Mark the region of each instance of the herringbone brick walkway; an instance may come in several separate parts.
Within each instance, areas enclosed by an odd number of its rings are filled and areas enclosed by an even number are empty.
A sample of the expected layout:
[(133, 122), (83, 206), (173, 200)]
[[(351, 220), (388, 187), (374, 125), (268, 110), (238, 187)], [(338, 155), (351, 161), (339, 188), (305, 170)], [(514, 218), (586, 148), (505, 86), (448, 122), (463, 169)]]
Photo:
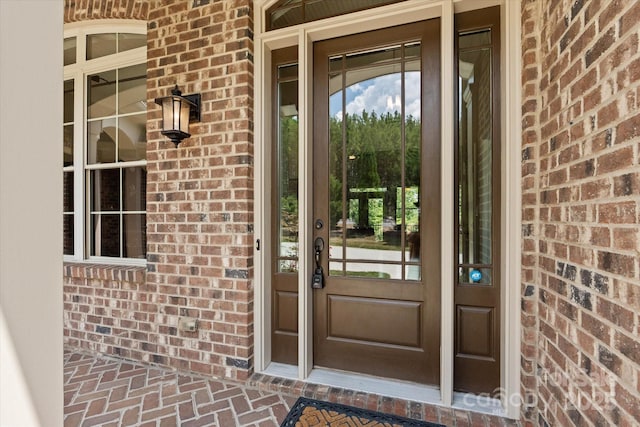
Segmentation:
[(90, 355), (67, 350), (64, 359), (64, 404), (65, 426), (139, 426), (143, 427), (154, 426), (216, 426), (223, 427), (246, 426), (265, 427), (278, 426), (297, 398), (279, 393), (265, 392), (243, 387), (239, 384), (185, 375), (166, 370), (111, 358)]
[(64, 423), (66, 427), (110, 426), (174, 427), (208, 426), (215, 427), (278, 427), (299, 396), (340, 403), (413, 418), (436, 422), (450, 427), (467, 427), (520, 426), (518, 422), (498, 417), (343, 389), (256, 374), (245, 384), (184, 374), (167, 369), (66, 348), (64, 356)]

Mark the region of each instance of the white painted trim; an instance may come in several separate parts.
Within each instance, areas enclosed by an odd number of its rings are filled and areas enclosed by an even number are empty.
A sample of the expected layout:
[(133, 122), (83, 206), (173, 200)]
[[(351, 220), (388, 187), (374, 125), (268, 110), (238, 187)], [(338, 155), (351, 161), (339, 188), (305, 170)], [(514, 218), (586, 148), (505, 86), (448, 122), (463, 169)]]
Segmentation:
[(502, 45), (501, 69), (503, 74), (501, 91), (502, 95), (501, 150), (502, 159), (501, 188), (502, 197), (501, 216), (501, 300), (502, 304), (501, 345), (501, 371), (502, 403), (508, 417), (515, 419), (519, 418), (521, 398), (520, 393), (521, 354), (521, 315), (520, 311), (521, 285), (521, 160), (522, 137), (520, 124), (521, 120), (522, 97), (521, 92), (521, 0), (504, 0), (501, 13)]
[(308, 377), (313, 367), (313, 295), (310, 286), (310, 280), (313, 270), (313, 251), (312, 247), (313, 231), (312, 227), (313, 219), (313, 128), (312, 117), (313, 111), (312, 96), (313, 86), (312, 82), (313, 70), (313, 47), (308, 35), (303, 29), (299, 31), (298, 58), (305, 60), (298, 62), (307, 66), (298, 66), (299, 90), (299, 169), (298, 173), (299, 181), (299, 249), (298, 302), (299, 306), (298, 335), (299, 345), (298, 362), (299, 378), (303, 379)]
[(125, 19), (102, 19), (98, 20), (87, 20), (68, 23), (64, 24), (64, 38), (75, 36), (82, 34), (109, 33), (130, 33), (143, 34), (147, 32), (147, 24), (145, 20)]
[[(267, 249), (268, 245), (264, 236), (270, 220), (269, 198), (264, 196), (270, 187), (268, 178), (271, 174), (265, 169), (271, 162), (255, 161), (254, 190), (254, 284), (254, 293), (255, 301), (260, 303), (254, 304), (255, 325), (254, 330), (254, 368), (257, 373), (265, 370), (271, 360), (267, 356), (271, 354), (270, 347), (270, 324), (269, 310), (264, 307), (270, 307), (270, 301), (268, 297), (270, 293), (270, 281), (261, 280), (263, 276), (270, 277), (269, 261), (270, 253)], [(269, 87), (262, 79), (254, 78), (254, 154), (256, 159), (264, 159), (267, 153), (262, 142), (267, 140), (263, 132), (263, 127), (266, 122), (264, 105), (269, 105), (265, 98), (265, 87)], [(270, 52), (265, 48), (256, 48), (254, 54), (255, 76), (266, 76), (271, 75), (264, 59), (270, 57)]]
[(480, 9), (496, 6), (501, 4), (501, 0), (453, 0), (454, 4), (454, 13), (460, 13)]
[(453, 0), (443, 2), (442, 6), (441, 29), (441, 133), (441, 272), (441, 315), (440, 388), (442, 405), (448, 406), (452, 405), (454, 348), (453, 308), (454, 304), (453, 248), (454, 188), (454, 103), (455, 99), (454, 92), (454, 37), (455, 33)]

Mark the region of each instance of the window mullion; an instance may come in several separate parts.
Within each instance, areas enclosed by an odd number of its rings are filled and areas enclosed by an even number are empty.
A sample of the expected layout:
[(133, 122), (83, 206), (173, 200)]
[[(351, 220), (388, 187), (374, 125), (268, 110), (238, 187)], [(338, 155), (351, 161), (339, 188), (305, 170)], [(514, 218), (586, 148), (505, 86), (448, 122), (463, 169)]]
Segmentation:
[(84, 88), (84, 79), (81, 72), (77, 72), (74, 77), (74, 123), (73, 146), (74, 163), (73, 168), (74, 190), (74, 259), (85, 259), (85, 253), (84, 236), (85, 234), (85, 192), (84, 167), (85, 163), (84, 154), (85, 127), (84, 118), (85, 103)]

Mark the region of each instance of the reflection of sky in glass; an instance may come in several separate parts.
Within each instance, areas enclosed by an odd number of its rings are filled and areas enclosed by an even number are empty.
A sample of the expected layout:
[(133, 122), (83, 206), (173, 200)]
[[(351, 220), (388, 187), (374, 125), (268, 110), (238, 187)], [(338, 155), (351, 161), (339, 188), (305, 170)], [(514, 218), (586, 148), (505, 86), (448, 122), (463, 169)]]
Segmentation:
[[(394, 73), (359, 82), (348, 87), (346, 93), (346, 113), (360, 115), (364, 109), (370, 113), (375, 111), (377, 115), (396, 112), (401, 113), (401, 73)], [(420, 72), (405, 72), (406, 115), (420, 118)], [(342, 92), (339, 91), (330, 96), (330, 116), (341, 119), (343, 114), (342, 109)]]

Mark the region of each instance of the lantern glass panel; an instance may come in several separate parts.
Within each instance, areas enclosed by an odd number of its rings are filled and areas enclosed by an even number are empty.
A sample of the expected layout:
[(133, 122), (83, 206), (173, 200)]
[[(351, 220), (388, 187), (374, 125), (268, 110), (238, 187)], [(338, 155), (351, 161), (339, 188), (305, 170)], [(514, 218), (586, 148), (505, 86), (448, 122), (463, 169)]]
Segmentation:
[(182, 132), (187, 133), (189, 133), (189, 121), (190, 107), (188, 103), (184, 101), (180, 103), (180, 109), (179, 128)]

